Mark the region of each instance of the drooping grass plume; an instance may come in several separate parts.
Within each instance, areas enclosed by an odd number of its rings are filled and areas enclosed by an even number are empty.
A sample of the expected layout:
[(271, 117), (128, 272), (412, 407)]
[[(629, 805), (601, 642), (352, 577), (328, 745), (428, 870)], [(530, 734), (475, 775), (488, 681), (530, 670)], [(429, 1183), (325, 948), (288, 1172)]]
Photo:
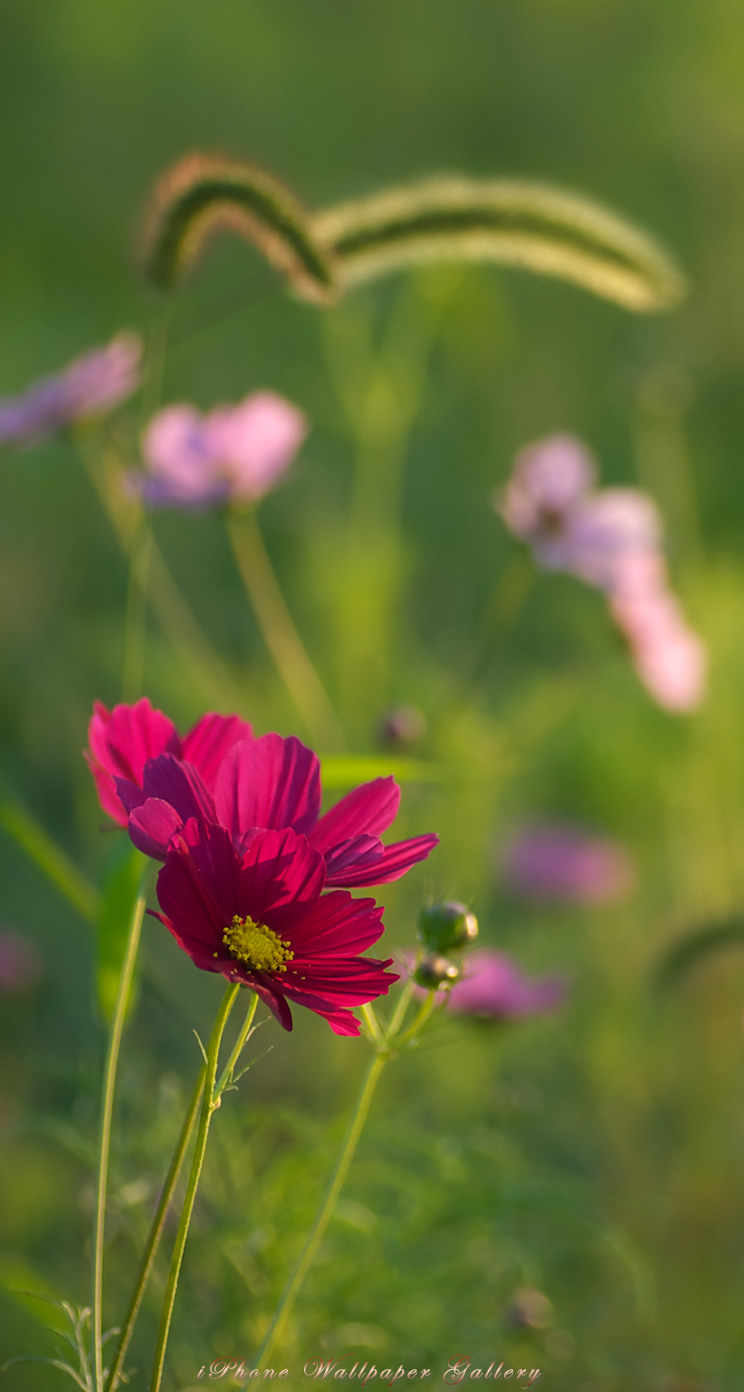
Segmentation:
[(653, 312), (671, 307), (685, 294), (685, 279), (664, 250), (649, 236), (594, 201), (547, 185), (517, 180), (478, 180), (455, 176), (442, 176), (333, 207), (318, 214), (311, 223), (316, 237), (337, 260), (340, 287), (344, 288), (420, 262), (455, 260), (492, 261), (566, 279), (636, 312)]
[(221, 156), (194, 153), (186, 157), (167, 170), (157, 185), (147, 217), (144, 254), (145, 269), (149, 278), (162, 288), (171, 288), (193, 267), (209, 237), (220, 230), (230, 229), (254, 244), (275, 268), (284, 272), (295, 290), (305, 298), (320, 302), (333, 298), (334, 274), (331, 258), (321, 246), (311, 228), (310, 217), (293, 194), (279, 179), (251, 164)]

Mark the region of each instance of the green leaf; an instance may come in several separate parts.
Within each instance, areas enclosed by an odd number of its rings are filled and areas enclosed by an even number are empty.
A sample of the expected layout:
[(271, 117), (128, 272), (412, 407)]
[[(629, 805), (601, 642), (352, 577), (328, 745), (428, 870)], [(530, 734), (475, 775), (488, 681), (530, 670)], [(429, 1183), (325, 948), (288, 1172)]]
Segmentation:
[(2, 781), (0, 785), (0, 825), (57, 889), (81, 915), (90, 921), (94, 920), (99, 910), (99, 905), (97, 892), (66, 854), (51, 838), (42, 826), (22, 805)]
[(454, 776), (451, 770), (442, 765), (409, 759), (392, 758), (381, 755), (328, 755), (321, 758), (323, 785), (328, 789), (345, 788), (380, 777), (393, 776), (398, 782), (447, 783), (453, 781)]
[[(140, 893), (144, 873), (148, 865), (147, 859), (124, 841), (117, 851), (105, 882), (97, 925), (97, 950), (96, 979), (98, 1000), (105, 1022), (110, 1023), (114, 1011), (127, 942), (127, 936), (136, 900)], [(132, 1010), (138, 988), (138, 977), (135, 972), (127, 1006), (127, 1015)]]
[(633, 311), (650, 312), (672, 307), (685, 293), (685, 281), (677, 267), (655, 240), (602, 205), (576, 194), (539, 183), (515, 180), (477, 180), (456, 176), (435, 178), (333, 207), (318, 214), (311, 223), (316, 236), (336, 259), (339, 284), (343, 288), (421, 262), (464, 260), (497, 262), (568, 280)]
[(731, 919), (695, 929), (677, 940), (665, 953), (657, 965), (653, 981), (657, 988), (665, 989), (676, 984), (695, 967), (715, 953), (732, 946), (744, 946), (744, 920)]
[(332, 259), (312, 232), (310, 216), (290, 190), (274, 176), (246, 162), (195, 153), (184, 158), (165, 173), (154, 194), (147, 221), (144, 258), (146, 274), (161, 288), (171, 288), (193, 266), (209, 237), (216, 231), (229, 229), (253, 243), (274, 267), (286, 274), (294, 289), (306, 299), (322, 302), (334, 297), (335, 280)]

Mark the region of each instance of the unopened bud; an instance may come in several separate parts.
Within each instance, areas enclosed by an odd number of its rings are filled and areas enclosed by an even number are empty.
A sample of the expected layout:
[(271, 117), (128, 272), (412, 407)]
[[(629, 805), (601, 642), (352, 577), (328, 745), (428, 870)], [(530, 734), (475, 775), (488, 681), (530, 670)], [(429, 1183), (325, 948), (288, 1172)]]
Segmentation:
[(428, 990), (434, 990), (443, 985), (452, 986), (460, 978), (460, 968), (443, 956), (437, 955), (430, 955), (421, 961), (414, 972), (413, 979), (420, 986)]
[(476, 918), (464, 904), (453, 901), (446, 901), (441, 903), (430, 905), (422, 909), (419, 920), (419, 937), (427, 947), (438, 953), (445, 953), (454, 949), (461, 949), (473, 943), (478, 935), (478, 923)]

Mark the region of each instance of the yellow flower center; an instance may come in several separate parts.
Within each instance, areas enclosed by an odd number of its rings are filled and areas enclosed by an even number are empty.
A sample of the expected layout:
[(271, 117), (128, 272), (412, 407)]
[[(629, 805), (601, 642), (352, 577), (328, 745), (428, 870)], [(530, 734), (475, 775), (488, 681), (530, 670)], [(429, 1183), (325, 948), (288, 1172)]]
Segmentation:
[(294, 956), (289, 941), (280, 939), (268, 926), (256, 922), (250, 917), (242, 918), (236, 915), (232, 920), (231, 925), (223, 930), (223, 942), (232, 956), (252, 970), (263, 972), (286, 972), (286, 962), (292, 960)]

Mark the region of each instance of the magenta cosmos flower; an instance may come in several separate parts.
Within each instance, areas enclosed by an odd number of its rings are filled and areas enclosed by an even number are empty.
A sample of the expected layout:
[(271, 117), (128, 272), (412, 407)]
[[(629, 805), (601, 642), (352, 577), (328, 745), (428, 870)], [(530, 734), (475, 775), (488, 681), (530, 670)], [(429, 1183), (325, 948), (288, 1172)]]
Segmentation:
[(148, 698), (143, 698), (132, 705), (120, 704), (109, 711), (103, 703), (96, 701), (89, 725), (89, 748), (84, 754), (94, 778), (100, 802), (104, 811), (122, 826), (127, 826), (130, 813), (117, 792), (116, 784), (119, 779), (127, 787), (141, 788), (146, 762), (166, 752), (178, 761), (187, 760), (208, 788), (212, 787), (224, 757), (237, 741), (253, 735), (250, 724), (236, 716), (223, 716), (211, 713), (202, 717), (184, 737), (180, 737), (173, 722), (160, 711), (152, 707)]
[(275, 486), (290, 464), (307, 432), (305, 417), (295, 406), (274, 393), (263, 391), (249, 396), (235, 406), (221, 406), (204, 415), (188, 404), (176, 404), (163, 409), (151, 421), (144, 435), (142, 450), (148, 473), (130, 475), (130, 482), (151, 506), (178, 507), (206, 507), (228, 502), (254, 504)]
[(235, 717), (205, 715), (182, 741), (171, 722), (145, 699), (132, 706), (117, 706), (112, 713), (97, 704), (90, 726), (90, 750), (87, 756), (104, 810), (127, 827), (136, 847), (156, 859), (165, 859), (172, 839), (191, 817), (226, 828), (238, 848), (248, 831), (289, 828), (307, 838), (312, 848), (324, 857), (328, 885), (358, 887), (392, 882), (429, 855), (439, 838), (428, 834), (385, 846), (380, 838), (397, 816), (401, 792), (392, 777), (378, 778), (353, 790), (321, 817), (320, 763), (316, 755), (293, 736), (286, 739), (273, 733), (256, 738), (248, 724)]
[(466, 957), (463, 977), (449, 990), (448, 1009), (452, 1012), (492, 1019), (515, 1019), (548, 1012), (560, 1005), (566, 997), (567, 984), (562, 978), (555, 976), (532, 978), (527, 976), (513, 959), (506, 955), (486, 947), (474, 951)]
[(42, 380), (18, 397), (0, 399), (0, 444), (23, 445), (34, 443), (59, 432), (87, 417), (105, 413), (135, 392), (140, 380), (141, 341), (136, 334), (122, 333), (105, 347), (95, 349), (77, 358), (58, 374)]
[(250, 830), (237, 846), (226, 829), (191, 817), (172, 839), (158, 879), (159, 918), (199, 968), (220, 974), (255, 991), (285, 1029), (292, 1030), (291, 1002), (306, 1007), (326, 1020), (336, 1035), (358, 1035), (361, 1029), (352, 1009), (385, 994), (398, 977), (386, 970), (392, 963), (357, 955), (377, 941), (383, 932), (382, 911), (371, 899), (354, 899), (345, 889), (324, 893), (326, 871), (323, 856), (293, 830)]
[(544, 823), (525, 828), (507, 849), (502, 863), (506, 882), (514, 892), (527, 898), (593, 904), (616, 903), (628, 894), (635, 880), (634, 866), (623, 846), (611, 840), (590, 835), (577, 827), (564, 823)]

